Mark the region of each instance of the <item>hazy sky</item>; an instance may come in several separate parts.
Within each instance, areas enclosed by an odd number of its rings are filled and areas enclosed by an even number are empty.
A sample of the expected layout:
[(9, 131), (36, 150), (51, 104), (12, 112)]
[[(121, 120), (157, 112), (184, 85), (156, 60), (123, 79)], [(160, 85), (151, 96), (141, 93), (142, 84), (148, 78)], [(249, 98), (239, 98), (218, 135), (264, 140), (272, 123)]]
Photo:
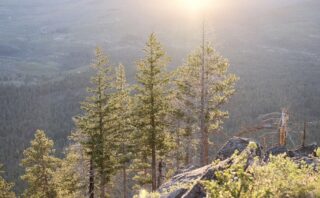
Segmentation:
[[(117, 61), (123, 61), (131, 64), (140, 53), (148, 34), (156, 32), (168, 51), (173, 57), (174, 64), (178, 64), (185, 55), (200, 44), (201, 38), (201, 23), (203, 15), (203, 11), (192, 9), (183, 0), (51, 0), (1, 0), (0, 5), (0, 69), (6, 68), (11, 71), (22, 69), (31, 72), (44, 68), (53, 72), (63, 68), (85, 67), (90, 60), (89, 56), (97, 45), (102, 46)], [(251, 58), (250, 51), (260, 52), (258, 50), (280, 47), (284, 49), (290, 48), (297, 42), (297, 52), (306, 49), (310, 52), (314, 47), (314, 40), (306, 42), (303, 34), (317, 35), (318, 31), (316, 22), (317, 18), (315, 8), (316, 0), (212, 0), (212, 4), (205, 9), (206, 28), (207, 40), (212, 41), (223, 54), (235, 62), (240, 62), (237, 54), (242, 53), (242, 58)], [(75, 56), (84, 58), (78, 61), (69, 61)], [(295, 40), (291, 39), (290, 35), (294, 36)]]

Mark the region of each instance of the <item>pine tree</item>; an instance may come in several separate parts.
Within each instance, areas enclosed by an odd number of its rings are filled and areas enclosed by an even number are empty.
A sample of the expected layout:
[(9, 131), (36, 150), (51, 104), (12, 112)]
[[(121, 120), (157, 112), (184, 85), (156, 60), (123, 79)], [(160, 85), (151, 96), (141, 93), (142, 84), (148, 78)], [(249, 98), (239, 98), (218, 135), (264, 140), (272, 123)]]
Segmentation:
[(116, 80), (114, 84), (115, 90), (116, 90), (111, 99), (109, 105), (111, 109), (113, 117), (112, 127), (116, 136), (117, 147), (114, 149), (117, 149), (117, 157), (119, 161), (119, 168), (122, 169), (122, 173), (123, 179), (122, 177), (123, 189), (123, 197), (126, 198), (127, 196), (127, 170), (129, 163), (133, 156), (134, 143), (134, 139), (133, 132), (134, 134), (134, 129), (132, 121), (132, 98), (130, 95), (130, 89), (126, 81), (126, 77), (125, 70), (124, 66), (120, 64), (116, 71)]
[[(9, 183), (0, 175), (0, 198), (15, 198), (16, 196), (14, 192), (13, 193), (12, 189), (14, 186), (14, 184), (13, 183)], [(0, 174), (2, 174), (3, 174), (2, 167), (1, 163), (0, 165)]]
[(23, 152), (23, 158), (21, 164), (25, 169), (25, 175), (21, 176), (22, 180), (26, 181), (28, 186), (24, 193), (24, 197), (37, 198), (56, 198), (56, 186), (53, 180), (53, 176), (56, 169), (58, 168), (60, 161), (58, 158), (54, 157), (53, 141), (48, 138), (43, 130), (37, 130), (35, 134), (35, 138), (31, 142), (31, 146)]
[(179, 107), (184, 116), (184, 120), (187, 127), (192, 128), (196, 125), (200, 131), (200, 165), (204, 165), (209, 163), (208, 155), (209, 143), (209, 132), (213, 132), (219, 130), (222, 124), (224, 119), (228, 117), (228, 112), (222, 109), (222, 105), (224, 105), (235, 92), (234, 85), (237, 80), (236, 76), (228, 73), (228, 69), (229, 65), (228, 61), (217, 53), (210, 44), (208, 44), (197, 50), (189, 56), (185, 64), (177, 70), (179, 75), (176, 81), (179, 92), (179, 96), (178, 98), (180, 102)]
[(138, 83), (137, 90), (137, 102), (135, 111), (137, 114), (139, 136), (140, 148), (141, 158), (146, 157), (151, 158), (151, 168), (152, 188), (153, 192), (157, 187), (157, 156), (163, 157), (168, 151), (168, 143), (170, 143), (170, 138), (168, 138), (167, 123), (166, 119), (169, 111), (169, 100), (168, 96), (169, 88), (169, 75), (166, 70), (166, 66), (169, 60), (161, 45), (156, 38), (155, 34), (151, 34), (144, 50), (146, 57), (138, 62), (138, 68), (137, 79)]
[(96, 75), (91, 78), (92, 87), (87, 90), (90, 95), (86, 99), (85, 101), (81, 103), (81, 108), (84, 112), (84, 115), (76, 118), (76, 124), (79, 131), (86, 137), (85, 141), (81, 142), (87, 150), (87, 154), (90, 156), (89, 185), (89, 194), (91, 198), (94, 198), (94, 188), (95, 182), (94, 173), (95, 169), (99, 175), (100, 197), (105, 198), (106, 194), (105, 187), (110, 182), (112, 174), (114, 174), (115, 170), (116, 160), (115, 156), (116, 152), (114, 149), (115, 139), (115, 135), (112, 130), (111, 124), (112, 126), (111, 114), (109, 104), (111, 95), (113, 78), (111, 66), (108, 63), (108, 58), (103, 53), (101, 49), (97, 48), (96, 51), (96, 58), (92, 66), (96, 71)]
[(85, 198), (86, 192), (86, 188), (88, 184), (87, 179), (88, 175), (86, 173), (87, 169), (88, 161), (87, 157), (84, 152), (81, 144), (76, 143), (69, 146), (66, 150), (66, 154), (65, 158), (61, 161), (61, 165), (56, 171), (54, 175), (54, 181), (57, 186), (57, 198)]
[[(193, 159), (194, 155), (192, 154), (196, 152), (197, 143), (196, 139), (193, 139), (193, 135), (192, 131), (194, 128), (194, 123), (196, 119), (191, 110), (192, 106), (189, 105), (188, 102), (183, 100), (184, 94), (189, 94), (188, 89), (184, 89), (184, 84), (173, 90), (171, 102), (172, 109), (170, 117), (171, 122), (170, 123), (170, 129), (173, 135), (175, 143), (175, 149), (173, 149), (173, 155), (176, 161), (175, 169), (179, 169), (181, 166), (186, 166), (193, 163)], [(180, 82), (176, 80), (179, 79), (181, 70), (174, 71), (173, 80), (178, 86)]]

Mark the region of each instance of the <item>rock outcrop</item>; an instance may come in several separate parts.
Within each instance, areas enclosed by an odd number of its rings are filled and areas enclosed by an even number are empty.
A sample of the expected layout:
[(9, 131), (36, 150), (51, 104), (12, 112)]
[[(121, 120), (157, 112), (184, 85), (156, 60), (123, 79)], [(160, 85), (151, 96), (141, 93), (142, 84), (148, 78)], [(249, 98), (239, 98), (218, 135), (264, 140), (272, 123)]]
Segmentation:
[[(274, 155), (285, 154), (293, 159), (299, 163), (302, 161), (304, 161), (309, 164), (313, 163), (316, 164), (320, 161), (314, 157), (315, 155), (314, 150), (319, 147), (315, 144), (310, 145), (291, 151), (284, 147), (275, 147), (266, 151), (264, 156), (262, 152), (262, 147), (257, 143), (247, 138), (233, 137), (219, 150), (216, 159), (218, 162), (213, 165), (213, 164), (208, 165), (203, 167), (194, 169), (188, 168), (180, 171), (173, 177), (167, 182), (162, 185), (157, 191), (161, 194), (161, 198), (201, 198), (206, 197), (206, 193), (204, 188), (199, 181), (210, 180), (215, 180), (215, 172), (229, 168), (234, 163), (232, 156), (235, 151), (237, 151), (241, 153), (246, 152), (247, 160), (246, 166), (250, 166), (254, 160), (255, 157), (258, 157), (263, 160), (267, 162), (270, 154)], [(255, 143), (253, 147), (248, 146), (250, 142)]]
[(159, 188), (158, 192), (160, 192), (162, 198), (201, 198), (206, 196), (205, 190), (202, 185), (197, 182), (203, 180), (215, 180), (215, 172), (219, 170), (223, 170), (229, 167), (233, 162), (231, 157), (236, 150), (240, 152), (248, 151), (248, 166), (253, 160), (253, 158), (257, 156), (261, 157), (261, 147), (258, 143), (256, 148), (250, 149), (246, 149), (250, 142), (250, 139), (235, 137), (229, 140), (219, 151), (216, 159), (221, 161), (216, 165), (209, 165), (199, 168), (192, 170), (187, 171), (183, 171), (173, 177)]
[[(223, 160), (224, 160), (231, 157), (236, 150), (240, 152), (242, 152), (247, 147), (251, 140), (247, 138), (234, 137), (227, 141), (227, 143), (218, 151), (216, 159)], [(261, 156), (262, 154), (262, 149), (260, 145), (258, 143), (257, 145), (259, 146), (257, 150), (256, 149), (256, 154), (257, 156)]]

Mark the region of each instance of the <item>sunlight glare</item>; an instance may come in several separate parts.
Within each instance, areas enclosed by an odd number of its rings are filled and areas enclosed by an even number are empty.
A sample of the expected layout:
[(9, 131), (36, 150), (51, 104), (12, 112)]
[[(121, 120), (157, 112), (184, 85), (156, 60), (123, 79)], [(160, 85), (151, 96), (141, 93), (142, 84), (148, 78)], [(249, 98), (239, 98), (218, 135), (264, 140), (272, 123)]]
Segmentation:
[(210, 6), (213, 1), (214, 0), (180, 0), (183, 5), (185, 5), (186, 8), (192, 10), (190, 11), (195, 11), (199, 12), (206, 8), (206, 7)]

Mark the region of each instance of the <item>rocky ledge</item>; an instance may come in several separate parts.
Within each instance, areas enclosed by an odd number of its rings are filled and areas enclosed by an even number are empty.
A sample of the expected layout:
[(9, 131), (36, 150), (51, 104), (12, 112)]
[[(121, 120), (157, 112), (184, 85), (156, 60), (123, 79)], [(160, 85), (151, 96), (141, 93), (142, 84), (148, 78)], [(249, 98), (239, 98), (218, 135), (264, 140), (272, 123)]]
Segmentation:
[[(315, 157), (315, 151), (318, 147), (316, 144), (308, 145), (295, 150), (289, 150), (284, 147), (275, 147), (268, 150), (264, 152), (261, 146), (257, 143), (250, 139), (237, 137), (233, 137), (219, 150), (216, 159), (219, 163), (212, 164), (202, 167), (196, 169), (192, 167), (179, 171), (179, 173), (174, 176), (167, 182), (162, 185), (157, 191), (161, 194), (161, 198), (201, 198), (206, 197), (206, 193), (204, 188), (199, 181), (208, 180), (215, 180), (215, 172), (223, 170), (228, 168), (231, 164), (236, 163), (234, 158), (231, 157), (236, 150), (240, 153), (247, 152), (248, 156), (246, 166), (251, 166), (249, 165), (253, 163), (255, 156), (264, 161), (267, 162), (271, 153), (273, 155), (285, 154), (296, 162), (300, 164), (302, 160), (308, 164), (320, 164), (319, 159)], [(255, 143), (256, 147), (248, 147), (250, 142)]]

